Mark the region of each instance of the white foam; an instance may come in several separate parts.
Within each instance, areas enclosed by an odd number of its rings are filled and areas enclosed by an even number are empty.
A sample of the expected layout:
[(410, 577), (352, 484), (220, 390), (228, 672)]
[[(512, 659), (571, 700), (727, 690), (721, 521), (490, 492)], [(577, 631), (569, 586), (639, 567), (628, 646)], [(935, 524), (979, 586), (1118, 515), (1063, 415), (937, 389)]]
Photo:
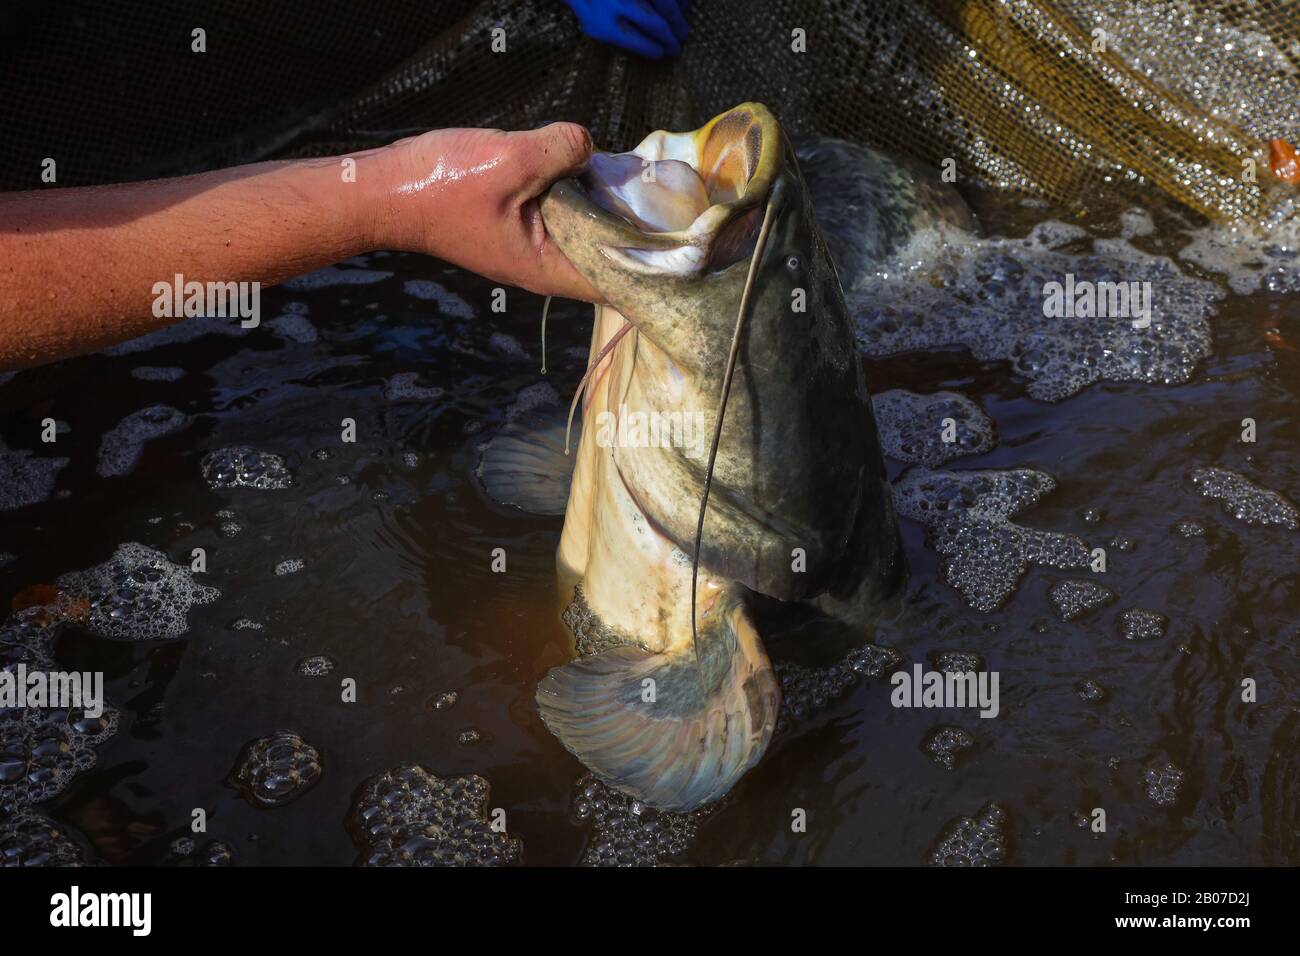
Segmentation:
[(434, 401), (440, 398), (445, 394), (444, 389), (436, 386), (430, 387), (418, 385), (418, 373), (412, 372), (404, 372), (393, 375), (386, 385), (384, 396), (385, 400), (393, 402), (408, 401)]
[(527, 358), (528, 354), (516, 338), (504, 333), (496, 332), (491, 335), (489, 342), (492, 348), (510, 357)]
[(435, 281), (423, 279), (415, 279), (404, 282), (404, 291), (415, 298), (436, 303), (443, 314), (455, 318), (470, 319), (474, 317), (473, 307), (461, 297), (451, 292)]
[(116, 640), (148, 640), (177, 638), (189, 631), (188, 612), (192, 606), (211, 603), (221, 594), (218, 589), (197, 583), (188, 568), (173, 563), (162, 553), (139, 543), (121, 544), (110, 560), (88, 570), (66, 574), (58, 579), (58, 587), (69, 600), (86, 597), (90, 606), (87, 627), (94, 634)]
[(371, 285), (392, 277), (392, 272), (359, 268), (343, 268), (341, 264), (327, 266), (314, 272), (293, 278), (283, 283), (284, 288), (299, 291), (310, 291), (330, 287)]
[(1300, 510), (1282, 495), (1258, 484), (1236, 472), (1222, 468), (1206, 467), (1193, 470), (1190, 477), (1203, 496), (1220, 500), (1225, 510), (1243, 523), (1254, 526), (1279, 526), (1293, 531), (1300, 530)]
[(541, 406), (559, 404), (561, 400), (559, 394), (553, 386), (545, 382), (541, 382), (525, 387), (519, 391), (514, 402), (506, 410), (506, 421), (513, 421)]
[(1300, 293), (1300, 219), (1276, 225), (1267, 235), (1257, 234), (1243, 227), (1233, 228), (1211, 225), (1187, 231), (1191, 241), (1177, 253), (1179, 257), (1208, 271), (1223, 275), (1231, 288), (1239, 294), (1246, 295), (1260, 289), (1276, 293)]
[(1120, 214), (1121, 237), (1126, 239), (1151, 235), (1155, 230), (1155, 224), (1149, 213), (1139, 208), (1132, 208)]
[(894, 500), (899, 514), (927, 525), (935, 548), (944, 557), (943, 570), (946, 578), (977, 611), (993, 611), (1012, 594), (1031, 563), (1063, 569), (1087, 568), (1091, 551), (1082, 540), (1072, 535), (1029, 528), (1011, 522), (1008, 518), (1027, 508), (1056, 487), (1052, 476), (1032, 469), (951, 471), (932, 471), (919, 467), (909, 470), (894, 486)]
[(104, 349), (103, 354), (117, 356), (141, 352), (160, 347), (189, 342), (206, 335), (215, 334), (231, 337), (236, 337), (251, 331), (242, 327), (239, 319), (223, 318), (194, 317), (181, 320), (150, 333)]
[(145, 408), (128, 416), (113, 429), (103, 436), (98, 455), (97, 473), (103, 477), (120, 477), (130, 474), (138, 463), (143, 451), (144, 444), (150, 440), (177, 432), (185, 427), (190, 421), (189, 417), (176, 409), (162, 405), (153, 405)]
[[(980, 454), (991, 449), (995, 443), (993, 423), (976, 403), (958, 393), (943, 391), (931, 394), (920, 394), (896, 388), (873, 396), (873, 408), (879, 429), (881, 445), (886, 455), (900, 461), (934, 467), (959, 456)], [(949, 419), (953, 425), (950, 431), (945, 424)], [(952, 441), (947, 441), (945, 435), (952, 433)]]
[(289, 312), (267, 322), (266, 325), (282, 338), (302, 344), (311, 344), (317, 342), (319, 337), (317, 331), (309, 319), (305, 315), (294, 312)]
[(361, 864), (369, 866), (499, 866), (519, 862), (523, 847), (522, 842), (494, 829), (485, 818), (489, 791), (488, 781), (477, 775), (440, 778), (421, 767), (406, 764), (372, 778), (361, 787), (347, 819), (348, 828), (361, 852)]
[(141, 366), (131, 369), (131, 375), (142, 381), (171, 382), (179, 380), (186, 374), (184, 368), (174, 367)]
[(237, 764), (228, 779), (253, 806), (261, 808), (278, 807), (290, 802), (304, 793), (319, 781), (322, 771), (319, 751), (295, 732), (290, 730), (278, 730), (272, 734), (253, 741), (242, 750)]
[(248, 446), (232, 446), (215, 450), (206, 454), (200, 464), (201, 471), (209, 486), (214, 489), (223, 488), (246, 487), (267, 490), (277, 490), (290, 487), (294, 482), (294, 478), (282, 457), (273, 453), (263, 452)]
[(12, 510), (45, 501), (53, 492), (58, 474), (69, 462), (68, 458), (35, 457), (28, 450), (11, 450), (0, 440), (0, 511)]
[[(1027, 380), (1029, 395), (1052, 402), (1066, 397), (1099, 380), (1176, 384), (1188, 381), (1211, 347), (1209, 319), (1223, 293), (1214, 283), (1183, 275), (1170, 259), (1141, 252), (1122, 238), (1093, 240), (1093, 253), (1065, 252), (1060, 246), (1084, 239), (1088, 233), (1073, 225), (1048, 220), (1025, 237), (980, 239), (967, 234), (953, 242), (954, 230), (923, 230), (901, 255), (869, 277), (848, 299), (861, 349), (872, 357), (963, 344), (981, 361), (1007, 361)], [(1047, 283), (1063, 283), (1067, 273), (1085, 281), (1151, 283), (1151, 327), (1135, 328), (1132, 316), (1049, 318), (1043, 314)]]

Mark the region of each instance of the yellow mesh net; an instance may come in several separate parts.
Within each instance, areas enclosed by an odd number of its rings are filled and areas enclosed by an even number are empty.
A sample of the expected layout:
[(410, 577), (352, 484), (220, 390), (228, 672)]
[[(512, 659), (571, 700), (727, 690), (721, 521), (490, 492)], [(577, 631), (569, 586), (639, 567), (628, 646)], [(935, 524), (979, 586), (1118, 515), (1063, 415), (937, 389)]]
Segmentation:
[[(396, 125), (422, 114), (418, 102), (429, 99), (428, 121), (449, 105), (460, 122), (520, 127), (561, 117), (587, 123), (605, 147), (629, 148), (651, 129), (690, 129), (734, 104), (752, 99), (769, 104), (789, 129), (844, 137), (913, 156), (937, 166), (950, 157), (963, 175), (1071, 205), (1089, 199), (1100, 187), (1139, 192), (1154, 186), (1213, 219), (1265, 223), (1291, 214), (1295, 189), (1276, 180), (1267, 163), (1270, 138), (1300, 139), (1300, 4), (1289, 0), (1204, 0), (1198, 3), (1133, 0), (859, 0), (698, 0), (688, 13), (694, 31), (678, 63), (649, 65), (579, 38), (572, 17), (552, 6), (487, 1), (388, 77), (348, 103), (333, 123), (340, 140), (380, 119)], [(491, 54), (486, 41), (497, 27), (507, 49)]]
[[(791, 131), (840, 136), (939, 165), (952, 158), (958, 174), (1071, 205), (1089, 202), (1099, 188), (1149, 195), (1156, 188), (1216, 220), (1263, 224), (1292, 215), (1296, 190), (1275, 178), (1267, 165), (1270, 138), (1300, 141), (1300, 1), (1281, 0), (694, 0), (687, 15), (694, 30), (679, 61), (650, 64), (585, 38), (561, 0), (390, 0), (379, 6), (320, 0), (311, 14), (254, 0), (213, 0), (205, 9), (211, 52), (192, 57), (173, 36), (193, 18), (180, 12), (83, 9), (74, 22), (35, 26), (45, 50), (0, 61), (1, 116), (17, 147), (0, 161), (0, 185), (18, 189), (56, 148), (84, 160), (70, 165), (86, 182), (282, 155), (348, 150), (430, 127), (456, 125), (527, 127), (558, 118), (583, 122), (603, 147), (628, 149), (652, 129), (692, 129), (741, 101), (763, 101)], [(88, 84), (99, 92), (83, 117), (55, 123)], [(69, 61), (83, 65), (75, 77), (61, 67)], [(114, 90), (135, 91), (115, 105)]]

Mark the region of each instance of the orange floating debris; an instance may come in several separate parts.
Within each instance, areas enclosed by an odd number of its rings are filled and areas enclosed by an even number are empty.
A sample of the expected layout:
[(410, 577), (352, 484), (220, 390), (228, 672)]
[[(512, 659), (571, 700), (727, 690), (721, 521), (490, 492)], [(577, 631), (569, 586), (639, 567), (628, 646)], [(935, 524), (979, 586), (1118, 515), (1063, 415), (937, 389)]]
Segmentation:
[(58, 589), (52, 585), (42, 584), (35, 584), (24, 589), (14, 596), (11, 602), (11, 608), (15, 611), (20, 611), (37, 606), (54, 604), (58, 601), (59, 595)]
[(1286, 340), (1278, 331), (1270, 330), (1264, 333), (1265, 340), (1273, 347), (1283, 349), (1294, 352), (1300, 351), (1300, 349)]
[(49, 627), (59, 623), (84, 621), (90, 614), (90, 600), (84, 595), (73, 598), (63, 593), (54, 585), (36, 584), (25, 588), (12, 598), (11, 607), (16, 614), (20, 615), (25, 623), (40, 627)]
[(1270, 161), (1270, 167), (1275, 175), (1282, 181), (1293, 185), (1300, 184), (1300, 156), (1294, 147), (1285, 140), (1280, 138), (1274, 138), (1269, 141)]

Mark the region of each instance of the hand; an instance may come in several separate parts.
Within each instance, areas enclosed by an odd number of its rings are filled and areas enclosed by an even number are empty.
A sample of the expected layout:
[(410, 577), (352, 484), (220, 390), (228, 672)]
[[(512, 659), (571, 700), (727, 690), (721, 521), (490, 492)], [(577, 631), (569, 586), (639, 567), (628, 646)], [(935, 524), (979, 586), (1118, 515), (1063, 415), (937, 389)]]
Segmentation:
[(431, 254), (498, 282), (520, 287), (536, 293), (597, 302), (602, 298), (546, 235), (537, 200), (555, 181), (578, 172), (593, 150), (589, 133), (576, 123), (555, 123), (540, 129), (520, 132), (480, 129), (443, 129), (400, 141), (379, 151), (383, 192), (373, 233), (373, 246)]
[(687, 0), (565, 0), (577, 15), (584, 34), (593, 38), (652, 60), (677, 57), (689, 30), (683, 15)]

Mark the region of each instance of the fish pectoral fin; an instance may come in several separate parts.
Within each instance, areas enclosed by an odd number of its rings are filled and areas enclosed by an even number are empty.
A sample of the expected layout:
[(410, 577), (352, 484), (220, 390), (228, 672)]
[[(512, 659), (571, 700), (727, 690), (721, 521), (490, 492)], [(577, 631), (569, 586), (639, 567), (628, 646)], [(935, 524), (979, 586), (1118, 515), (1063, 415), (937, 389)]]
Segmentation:
[(666, 653), (652, 653), (638, 647), (622, 646), (552, 669), (537, 688), (537, 703), (548, 729), (602, 781), (657, 809), (688, 811), (720, 799), (761, 758), (771, 739), (780, 706), (779, 684), (745, 607), (737, 604), (716, 625), (699, 630), (700, 668), (689, 645)]
[(475, 473), (488, 495), (496, 501), (538, 515), (561, 515), (565, 513), (576, 456), (580, 424), (575, 420), (571, 444), (575, 454), (565, 455), (566, 410), (558, 406), (545, 406), (524, 414), (507, 424), (484, 448)]

